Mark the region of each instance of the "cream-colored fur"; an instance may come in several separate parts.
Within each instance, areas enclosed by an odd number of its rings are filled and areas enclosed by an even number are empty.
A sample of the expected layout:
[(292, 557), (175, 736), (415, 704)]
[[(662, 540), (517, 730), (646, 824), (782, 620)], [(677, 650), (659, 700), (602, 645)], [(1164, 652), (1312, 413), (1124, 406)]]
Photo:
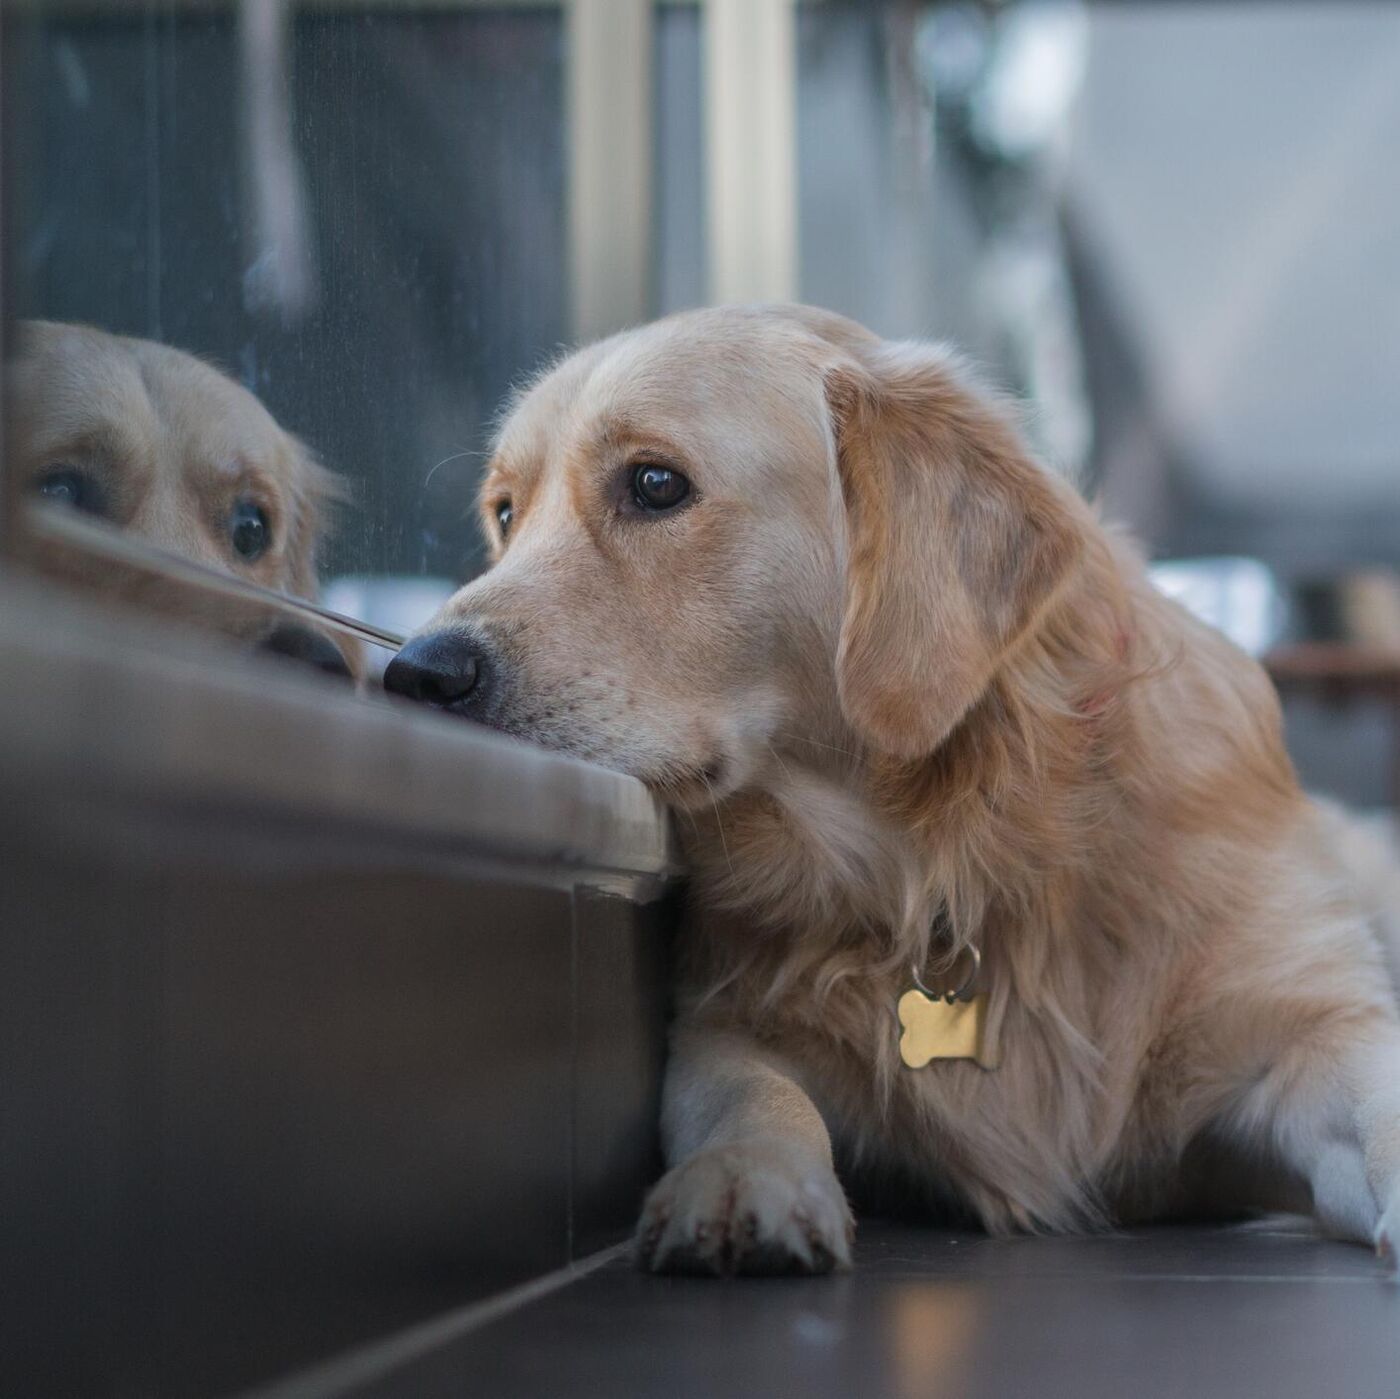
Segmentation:
[(1316, 798), (1317, 807), (1328, 826), (1328, 840), (1356, 887), (1361, 908), (1373, 922), (1395, 991), (1400, 995), (1400, 860), (1397, 845), (1400, 829), (1389, 816), (1363, 817), (1331, 801)]
[[(572, 354), (520, 395), (505, 420), (481, 499), (497, 562), (446, 606), (429, 630), (469, 627), (490, 637), (501, 658), (500, 727), (637, 774), (676, 809), (693, 876), (663, 1130), (671, 1169), (645, 1204), (640, 1255), (654, 1269), (822, 1270), (848, 1261), (850, 1218), (838, 1177), (885, 1180), (1000, 1231), (1081, 1229), (1178, 1212), (1310, 1200), (1329, 1228), (1383, 1246), (1400, 1235), (1400, 1026), (1374, 930), (1360, 906), (1334, 821), (1300, 794), (1283, 748), (1276, 696), (1256, 664), (1149, 587), (1138, 552), (1029, 458), (1003, 413), (935, 346), (885, 343), (848, 321), (801, 307), (690, 312)], [(940, 1060), (914, 1072), (899, 1063), (894, 1005), (917, 967), (926, 981), (952, 978), (968, 945), (979, 946), (1000, 1068)], [(628, 472), (647, 461), (681, 470), (694, 485), (686, 506), (652, 518), (628, 504)], [(514, 523), (503, 542), (495, 512), (509, 500)]]
[[(17, 352), (6, 365), (6, 514), (16, 520), (15, 551), (50, 577), (96, 587), (104, 597), (127, 600), (165, 616), (198, 622), (242, 638), (259, 639), (276, 622), (263, 607), (204, 595), (125, 565), (91, 558), (26, 532), (18, 505), (54, 470), (80, 471), (100, 492), (101, 519), (206, 567), (309, 599), (317, 595), (316, 554), (325, 532), (327, 507), (343, 495), (338, 479), (277, 423), (257, 398), (211, 365), (170, 346), (78, 325), (36, 321), (19, 325)], [(263, 510), (271, 536), (265, 552), (252, 562), (237, 555), (230, 534), (230, 515), (241, 501)], [(352, 670), (359, 663), (358, 647), (337, 642)]]

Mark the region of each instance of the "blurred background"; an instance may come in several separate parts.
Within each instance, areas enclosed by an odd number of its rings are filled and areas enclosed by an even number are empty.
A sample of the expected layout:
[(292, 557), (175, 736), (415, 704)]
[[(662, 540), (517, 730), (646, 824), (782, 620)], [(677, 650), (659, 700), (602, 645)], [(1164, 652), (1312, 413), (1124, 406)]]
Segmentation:
[(572, 342), (705, 301), (800, 299), (850, 314), (883, 334), (951, 340), (1021, 401), (1027, 430), (1045, 459), (1137, 532), (1160, 563), (1159, 581), (1268, 661), (1285, 693), (1291, 742), (1306, 782), (1366, 806), (1389, 806), (1400, 788), (1400, 5), (1333, 0), (1089, 3), (1072, 0), (580, 0), (554, 4), (475, 0), (18, 0), (4, 8), (8, 314), (77, 321), (167, 342), (222, 363), (352, 485), (352, 501), (325, 556), (325, 598), (338, 609), (407, 630), (483, 562), (471, 503), (493, 416), (508, 390)]

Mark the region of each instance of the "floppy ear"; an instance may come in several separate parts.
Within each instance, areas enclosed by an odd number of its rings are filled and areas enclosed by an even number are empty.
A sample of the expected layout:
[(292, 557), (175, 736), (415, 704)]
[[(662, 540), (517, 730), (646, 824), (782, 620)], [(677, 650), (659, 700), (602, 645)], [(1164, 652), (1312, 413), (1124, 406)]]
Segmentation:
[[(333, 507), (348, 500), (350, 494), (341, 476), (320, 464), (304, 444), (288, 435), (286, 448), (293, 456), (290, 473), (292, 507), (286, 551), (285, 589), (294, 595), (314, 602), (320, 593), (317, 569), (317, 551), (328, 530), (328, 514)], [(318, 647), (317, 637), (339, 652), (350, 678), (358, 684), (366, 674), (365, 649), (359, 641), (344, 635), (295, 626), (275, 628), (263, 644), (268, 649), (292, 655), (328, 671), (328, 650)]]
[(285, 583), (288, 591), (299, 597), (314, 600), (318, 597), (317, 556), (320, 545), (328, 530), (328, 516), (332, 507), (349, 497), (341, 477), (317, 461), (309, 448), (289, 434), (286, 447), (291, 457), (288, 474), (292, 507), (288, 524)]
[(826, 391), (836, 430), (838, 470), (849, 530), (843, 618), (836, 663), (839, 700), (849, 722), (880, 750), (910, 759), (934, 751), (978, 699), (1011, 652), (1029, 634), (1074, 571), (1085, 543), (1077, 496), (1032, 463), (1014, 431), (993, 406), (964, 387), (949, 360), (931, 347), (884, 344), (827, 373)]

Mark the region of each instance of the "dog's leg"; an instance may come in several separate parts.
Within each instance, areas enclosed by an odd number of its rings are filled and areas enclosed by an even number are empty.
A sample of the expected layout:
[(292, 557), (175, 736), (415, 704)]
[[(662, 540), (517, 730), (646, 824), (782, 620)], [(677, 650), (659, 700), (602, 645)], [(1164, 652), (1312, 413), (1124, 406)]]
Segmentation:
[(638, 1233), (638, 1261), (651, 1270), (716, 1273), (819, 1273), (849, 1266), (853, 1219), (833, 1169), (830, 1137), (818, 1111), (783, 1060), (741, 1034), (681, 1026), (675, 1036), (664, 1093), (663, 1138), (670, 1169), (646, 1200)]
[(1326, 1229), (1342, 1237), (1372, 1244), (1395, 1265), (1400, 1242), (1400, 1027), (1391, 1020), (1368, 1019), (1365, 1023), (1337, 1024), (1290, 1049), (1283, 1061), (1254, 1088), (1245, 1106), (1245, 1118), (1264, 1126), (1285, 1163), (1311, 1184), (1315, 1212)]

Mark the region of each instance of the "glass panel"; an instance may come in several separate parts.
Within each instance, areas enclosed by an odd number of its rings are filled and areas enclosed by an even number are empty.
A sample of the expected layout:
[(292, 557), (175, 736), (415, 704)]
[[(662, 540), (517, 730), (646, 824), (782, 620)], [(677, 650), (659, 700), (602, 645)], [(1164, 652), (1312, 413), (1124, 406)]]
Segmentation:
[[(25, 145), (11, 245), (13, 314), (102, 329), (21, 328), (11, 387), (11, 463), (20, 485), (112, 520), (209, 565), (308, 596), (313, 545), (324, 578), (443, 578), (410, 598), (417, 610), (480, 563), (471, 492), (493, 412), (511, 385), (567, 337), (562, 19), (556, 6), (310, 7), (263, 0), (235, 4), (47, 5), (10, 18), (6, 62), (23, 80)], [(370, 605), (364, 589), (339, 586), (331, 602)]]
[[(512, 389), (573, 340), (723, 296), (796, 297), (852, 315), (882, 334), (948, 339), (1027, 404), (1026, 425), (1044, 454), (1167, 552), (1255, 554), (1282, 571), (1330, 576), (1356, 548), (1383, 564), (1400, 550), (1393, 494), (1394, 396), (1379, 392), (1395, 337), (1396, 18), (1387, 7), (1314, 3), (1122, 6), (1043, 0), (989, 6), (960, 0), (575, 0), (572, 4), (469, 0), (23, 0), (4, 7), (6, 311), (168, 345), (218, 367), (225, 381), (181, 358), (56, 330), (20, 339), (21, 369), (10, 375), (10, 490), (75, 501), (228, 575), (285, 588), (406, 632), (484, 564), (472, 500), (495, 417)], [(101, 408), (93, 376), (119, 361), (180, 390), (207, 439), (143, 438), (132, 406)], [(207, 601), (168, 609), (256, 632), (267, 615)], [(87, 418), (53, 437), (64, 364)], [(159, 498), (134, 464), (143, 450), (177, 477)], [(347, 499), (305, 509), (328, 482), (308, 462), (333, 472)], [(120, 416), (129, 442), (99, 432), (101, 412)]]

